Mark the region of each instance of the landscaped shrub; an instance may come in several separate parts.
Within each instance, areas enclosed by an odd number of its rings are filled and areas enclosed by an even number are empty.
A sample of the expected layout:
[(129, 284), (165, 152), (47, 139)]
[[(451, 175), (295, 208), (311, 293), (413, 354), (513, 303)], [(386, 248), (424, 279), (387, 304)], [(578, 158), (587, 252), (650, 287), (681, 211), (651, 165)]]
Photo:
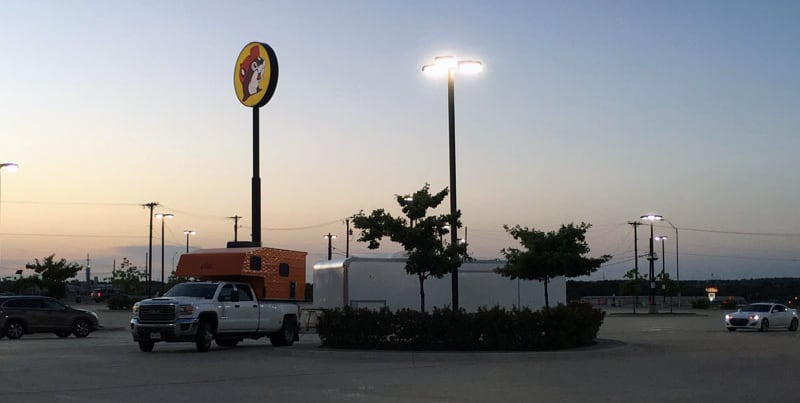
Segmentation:
[(710, 306), (710, 301), (707, 299), (703, 298), (699, 298), (692, 301), (691, 300), (691, 305), (693, 309), (708, 309)]
[(343, 309), (324, 310), (318, 320), (317, 331), (325, 347), (436, 350), (538, 350), (571, 348), (593, 344), (604, 317), (604, 312), (582, 303), (571, 303), (540, 311), (532, 311), (528, 308), (507, 310), (501, 307), (483, 308), (474, 313), (467, 313), (463, 310), (435, 309), (431, 314), (405, 309), (393, 313), (385, 308), (379, 311), (364, 309), (357, 310), (347, 307)]
[(731, 299), (727, 299), (723, 301), (722, 301), (720, 305), (721, 309), (730, 310), (739, 308), (735, 300)]
[(110, 296), (105, 302), (110, 310), (122, 310), (131, 309), (133, 305), (143, 299), (139, 297), (132, 297), (128, 295), (122, 294)]

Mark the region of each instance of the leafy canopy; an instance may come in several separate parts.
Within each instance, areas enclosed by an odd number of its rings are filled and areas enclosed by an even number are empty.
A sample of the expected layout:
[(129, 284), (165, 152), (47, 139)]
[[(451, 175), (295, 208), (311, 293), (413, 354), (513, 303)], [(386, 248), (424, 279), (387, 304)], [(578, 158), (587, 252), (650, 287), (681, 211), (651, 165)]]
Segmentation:
[(453, 215), (446, 214), (435, 216), (427, 216), (428, 210), (437, 208), (447, 195), (449, 190), (445, 189), (435, 194), (429, 193), (429, 183), (410, 196), (396, 195), (396, 200), (405, 217), (396, 217), (382, 209), (373, 210), (368, 216), (361, 212), (352, 217), (354, 227), (362, 231), (357, 241), (367, 242), (369, 250), (379, 248), (383, 238), (387, 237), (392, 241), (402, 245), (407, 254), (406, 270), (408, 274), (417, 275), (420, 281), (421, 308), (424, 312), (424, 280), (430, 277), (440, 278), (458, 268), (462, 261), (468, 257), (466, 253), (466, 244), (446, 244), (444, 240), (452, 225), (460, 227), (460, 211)]
[(36, 284), (45, 289), (47, 295), (56, 298), (63, 298), (66, 294), (66, 288), (65, 284), (66, 280), (75, 277), (78, 272), (82, 269), (82, 266), (76, 263), (69, 263), (63, 258), (56, 262), (53, 253), (52, 255), (45, 257), (40, 263), (39, 259), (35, 259), (35, 263), (30, 263), (26, 264), (26, 269), (32, 270), (37, 274), (26, 282), (31, 282)]
[(520, 242), (524, 249), (506, 248), (501, 251), (507, 260), (507, 264), (497, 270), (500, 274), (514, 279), (519, 278), (530, 280), (545, 281), (559, 276), (576, 277), (591, 274), (602, 264), (610, 259), (611, 255), (605, 255), (598, 258), (583, 257), (591, 251), (585, 239), (585, 232), (592, 226), (586, 222), (576, 225), (571, 223), (567, 225), (562, 225), (558, 231), (545, 232), (520, 226), (510, 227), (504, 224), (504, 229), (516, 240)]

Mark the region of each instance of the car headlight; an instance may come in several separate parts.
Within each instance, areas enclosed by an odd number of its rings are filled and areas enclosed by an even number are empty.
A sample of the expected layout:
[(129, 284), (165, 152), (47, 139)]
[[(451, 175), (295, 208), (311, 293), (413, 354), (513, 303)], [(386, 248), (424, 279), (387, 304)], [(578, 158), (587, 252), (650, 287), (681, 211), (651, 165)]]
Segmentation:
[(760, 319), (759, 315), (751, 315), (747, 318), (750, 320), (753, 320), (758, 321)]
[(132, 310), (133, 315), (136, 315), (138, 312), (139, 308), (139, 304), (138, 302), (133, 305)]
[(180, 305), (179, 308), (179, 315), (192, 315), (194, 310), (194, 306), (189, 304), (187, 305)]

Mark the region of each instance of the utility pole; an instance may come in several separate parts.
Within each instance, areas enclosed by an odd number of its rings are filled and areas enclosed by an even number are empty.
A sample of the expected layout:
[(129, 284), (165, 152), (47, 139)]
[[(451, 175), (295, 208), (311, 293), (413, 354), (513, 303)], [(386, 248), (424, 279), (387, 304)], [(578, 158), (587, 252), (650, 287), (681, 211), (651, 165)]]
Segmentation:
[(326, 235), (323, 236), (328, 239), (328, 247), (327, 260), (332, 260), (332, 239), (336, 238), (336, 235), (332, 235), (330, 232)]
[(149, 225), (149, 238), (148, 257), (147, 274), (148, 278), (147, 283), (147, 288), (148, 298), (152, 297), (151, 289), (152, 275), (152, 242), (153, 220), (153, 211), (155, 207), (161, 205), (157, 202), (151, 202), (141, 205), (144, 207), (149, 208), (150, 212)]
[(346, 258), (349, 258), (349, 243), (350, 235), (352, 235), (352, 231), (351, 231), (349, 223), (349, 219), (345, 219), (346, 227)]
[[(628, 224), (632, 226), (634, 231), (634, 260), (635, 264), (634, 271), (634, 280), (638, 283), (639, 278), (638, 277), (639, 273), (638, 264), (638, 242), (637, 227), (644, 224), (637, 221), (628, 222)], [(634, 303), (633, 312), (636, 313), (636, 305), (638, 305), (638, 294), (634, 296)]]
[(234, 221), (234, 242), (238, 242), (238, 223), (239, 219), (243, 218), (243, 217), (236, 215), (233, 216), (227, 217), (226, 218), (235, 220)]
[(87, 281), (90, 285), (94, 285), (93, 284), (91, 281), (91, 274), (90, 257), (88, 253), (87, 252), (86, 265), (86, 269)]

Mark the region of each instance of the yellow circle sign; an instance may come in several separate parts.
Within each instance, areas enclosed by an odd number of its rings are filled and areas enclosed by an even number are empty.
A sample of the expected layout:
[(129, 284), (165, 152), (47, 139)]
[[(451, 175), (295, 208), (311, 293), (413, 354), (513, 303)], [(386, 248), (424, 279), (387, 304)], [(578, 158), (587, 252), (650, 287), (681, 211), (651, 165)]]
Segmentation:
[(234, 85), (237, 98), (244, 106), (258, 108), (264, 105), (271, 99), (277, 85), (278, 73), (278, 63), (274, 52), (270, 46), (264, 43), (256, 42), (251, 42), (244, 47), (237, 58), (234, 74)]

